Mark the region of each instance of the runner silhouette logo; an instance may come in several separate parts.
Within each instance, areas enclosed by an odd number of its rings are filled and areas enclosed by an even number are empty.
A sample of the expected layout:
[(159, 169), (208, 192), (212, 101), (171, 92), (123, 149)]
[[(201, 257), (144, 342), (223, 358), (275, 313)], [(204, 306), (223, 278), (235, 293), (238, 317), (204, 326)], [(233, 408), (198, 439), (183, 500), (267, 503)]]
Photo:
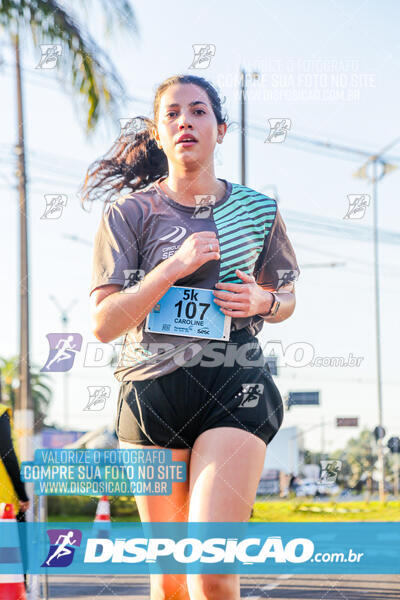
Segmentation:
[(262, 393), (263, 393), (264, 385), (262, 384), (252, 384), (246, 383), (242, 385), (242, 390), (238, 395), (244, 395), (238, 407), (246, 407), (248, 408), (257, 406)]
[(53, 530), (46, 530), (49, 537), (50, 545), (49, 551), (47, 557), (40, 567), (67, 567), (72, 563), (74, 555), (75, 548), (80, 546), (82, 538), (82, 531), (75, 529), (51, 529)]
[(46, 335), (50, 347), (48, 357), (44, 366), (40, 371), (43, 372), (65, 372), (70, 370), (73, 365), (76, 353), (81, 350), (82, 342), (82, 336), (78, 333), (50, 333)]

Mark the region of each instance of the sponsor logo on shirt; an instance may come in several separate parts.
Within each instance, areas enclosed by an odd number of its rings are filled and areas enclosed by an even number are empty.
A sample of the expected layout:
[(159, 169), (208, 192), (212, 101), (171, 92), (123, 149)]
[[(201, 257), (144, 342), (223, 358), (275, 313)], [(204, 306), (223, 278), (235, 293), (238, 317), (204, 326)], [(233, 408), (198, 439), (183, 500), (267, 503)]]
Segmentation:
[[(165, 241), (172, 243), (177, 242), (183, 238), (187, 234), (187, 229), (182, 226), (174, 226), (171, 231), (160, 238), (160, 240)], [(162, 250), (162, 258), (163, 260), (173, 255), (177, 251), (180, 245), (175, 245), (163, 247)]]
[(163, 241), (169, 241), (170, 243), (174, 243), (180, 240), (185, 236), (187, 231), (185, 227), (181, 226), (174, 226), (172, 232), (169, 233), (160, 238)]
[(180, 246), (181, 245), (176, 245), (172, 246), (162, 247), (162, 258), (163, 260), (171, 256), (177, 251)]

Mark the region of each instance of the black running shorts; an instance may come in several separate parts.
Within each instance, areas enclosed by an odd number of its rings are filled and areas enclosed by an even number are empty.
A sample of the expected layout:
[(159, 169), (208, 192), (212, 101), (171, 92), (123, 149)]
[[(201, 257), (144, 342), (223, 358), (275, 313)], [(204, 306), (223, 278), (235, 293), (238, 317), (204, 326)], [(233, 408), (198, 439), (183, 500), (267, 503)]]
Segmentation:
[[(206, 430), (221, 427), (233, 427), (245, 430), (259, 437), (268, 445), (281, 426), (284, 413), (281, 395), (274, 382), (257, 338), (245, 330), (232, 332), (230, 342), (218, 342), (220, 355), (233, 357), (230, 362), (220, 358), (218, 366), (208, 366), (203, 355), (208, 345), (197, 356), (197, 362), (191, 366), (189, 361), (172, 372), (159, 377), (142, 381), (130, 381), (122, 382), (119, 393), (116, 422), (116, 429), (119, 440), (148, 446), (155, 445), (167, 448), (192, 448), (197, 437)], [(230, 344), (230, 352), (226, 347)]]

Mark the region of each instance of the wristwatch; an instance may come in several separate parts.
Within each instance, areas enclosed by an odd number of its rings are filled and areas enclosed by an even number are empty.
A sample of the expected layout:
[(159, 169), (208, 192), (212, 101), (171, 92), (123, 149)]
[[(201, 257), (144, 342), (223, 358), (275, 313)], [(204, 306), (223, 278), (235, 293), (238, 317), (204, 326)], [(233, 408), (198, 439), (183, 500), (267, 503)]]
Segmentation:
[(280, 304), (280, 302), (274, 292), (269, 292), (273, 295), (274, 299), (269, 311), (262, 316), (274, 316), (277, 312), (279, 308)]

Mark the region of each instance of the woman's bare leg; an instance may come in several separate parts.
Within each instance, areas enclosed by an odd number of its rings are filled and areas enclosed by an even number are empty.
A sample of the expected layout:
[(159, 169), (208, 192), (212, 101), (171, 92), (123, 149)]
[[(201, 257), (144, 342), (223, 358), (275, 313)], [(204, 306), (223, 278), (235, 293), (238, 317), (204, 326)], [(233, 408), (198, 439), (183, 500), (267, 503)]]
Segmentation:
[[(248, 522), (265, 460), (266, 445), (260, 438), (244, 430), (230, 427), (218, 427), (204, 432), (196, 439), (190, 459), (190, 484), (189, 493), (190, 497), (189, 522)], [(187, 581), (191, 600), (240, 600), (240, 580), (238, 574), (187, 574)]]
[[(162, 495), (158, 496), (150, 495), (137, 495), (135, 498), (139, 513), (142, 522), (187, 522), (189, 509), (189, 484), (188, 480), (184, 482), (172, 482), (172, 495)], [(150, 574), (151, 600), (191, 600), (187, 589), (186, 574)], [(171, 449), (173, 461), (186, 461), (186, 472), (189, 473), (190, 448), (188, 449)], [(122, 449), (162, 449), (158, 446), (146, 446), (120, 441), (118, 446)]]

